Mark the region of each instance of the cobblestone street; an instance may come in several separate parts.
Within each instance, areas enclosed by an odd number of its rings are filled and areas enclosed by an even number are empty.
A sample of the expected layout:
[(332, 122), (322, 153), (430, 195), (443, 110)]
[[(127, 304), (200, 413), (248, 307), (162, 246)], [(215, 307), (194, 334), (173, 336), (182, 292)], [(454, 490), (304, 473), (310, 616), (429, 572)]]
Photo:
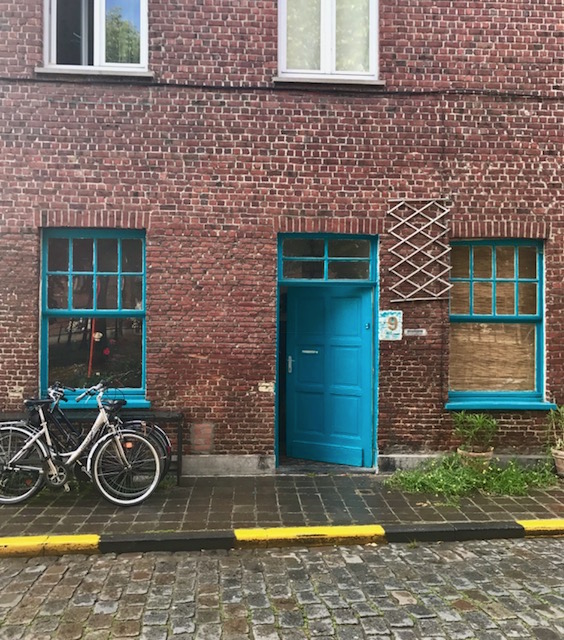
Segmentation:
[(21, 559), (3, 559), (0, 563), (0, 640), (49, 640), (141, 638), (148, 640), (220, 639), (299, 640), (304, 638), (377, 639), (474, 639), (532, 638), (558, 640), (564, 636), (564, 540), (540, 539), (406, 545), (187, 553), (160, 553)]

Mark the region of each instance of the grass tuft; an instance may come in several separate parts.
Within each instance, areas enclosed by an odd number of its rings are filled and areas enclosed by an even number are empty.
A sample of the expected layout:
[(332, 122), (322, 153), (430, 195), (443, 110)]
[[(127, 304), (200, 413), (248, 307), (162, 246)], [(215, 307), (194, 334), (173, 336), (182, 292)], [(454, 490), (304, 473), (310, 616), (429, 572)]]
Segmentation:
[(558, 485), (558, 480), (553, 471), (552, 462), (542, 462), (533, 467), (525, 467), (513, 460), (502, 466), (494, 461), (485, 469), (476, 468), (465, 464), (457, 454), (451, 454), (429, 462), (413, 470), (401, 470), (396, 472), (386, 482), (387, 487), (413, 493), (426, 493), (443, 496), (449, 499), (459, 498), (478, 491), (486, 494), (516, 496), (526, 496), (534, 489), (543, 489)]

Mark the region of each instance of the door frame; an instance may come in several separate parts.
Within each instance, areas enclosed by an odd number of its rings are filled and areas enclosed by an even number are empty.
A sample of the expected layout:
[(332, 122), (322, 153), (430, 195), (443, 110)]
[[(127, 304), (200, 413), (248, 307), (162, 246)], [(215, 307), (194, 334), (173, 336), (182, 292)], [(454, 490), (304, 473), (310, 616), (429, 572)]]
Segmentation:
[[(278, 271), (276, 298), (276, 361), (274, 445), (275, 463), (277, 468), (280, 464), (282, 430), (286, 434), (281, 427), (281, 405), (286, 402), (286, 394), (280, 392), (285, 386), (281, 379), (285, 378), (286, 356), (285, 346), (286, 342), (286, 319), (282, 317), (282, 301), (289, 287), (309, 287), (351, 285), (363, 286), (372, 290), (372, 365), (371, 369), (372, 389), (372, 408), (371, 423), (372, 431), (371, 464), (360, 468), (377, 468), (378, 460), (378, 421), (379, 409), (378, 404), (379, 382), (379, 352), (378, 329), (379, 305), (379, 237), (359, 234), (303, 233), (286, 233), (278, 235), (277, 243), (278, 255), (277, 259)], [(285, 238), (328, 239), (365, 239), (371, 242), (370, 269), (370, 278), (366, 280), (313, 280), (299, 279), (291, 280), (283, 278), (282, 251), (282, 243)]]

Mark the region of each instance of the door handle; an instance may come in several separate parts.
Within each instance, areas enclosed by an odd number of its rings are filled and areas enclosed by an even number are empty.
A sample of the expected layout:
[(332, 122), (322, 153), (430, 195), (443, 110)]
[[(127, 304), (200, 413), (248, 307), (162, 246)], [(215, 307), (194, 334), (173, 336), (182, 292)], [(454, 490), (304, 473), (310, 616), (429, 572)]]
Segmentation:
[(287, 363), (287, 370), (290, 375), (292, 373), (293, 365), (293, 361), (292, 356), (288, 356)]

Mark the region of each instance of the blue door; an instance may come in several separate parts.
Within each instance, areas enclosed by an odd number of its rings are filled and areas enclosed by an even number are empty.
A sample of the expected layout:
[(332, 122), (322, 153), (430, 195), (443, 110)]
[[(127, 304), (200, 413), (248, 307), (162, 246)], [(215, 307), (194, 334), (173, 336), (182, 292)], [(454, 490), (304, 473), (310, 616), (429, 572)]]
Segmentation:
[(326, 462), (359, 466), (372, 466), (373, 460), (373, 342), (373, 288), (364, 286), (326, 286), (316, 287), (288, 287), (286, 387), (287, 398), (286, 451), (288, 456)]

